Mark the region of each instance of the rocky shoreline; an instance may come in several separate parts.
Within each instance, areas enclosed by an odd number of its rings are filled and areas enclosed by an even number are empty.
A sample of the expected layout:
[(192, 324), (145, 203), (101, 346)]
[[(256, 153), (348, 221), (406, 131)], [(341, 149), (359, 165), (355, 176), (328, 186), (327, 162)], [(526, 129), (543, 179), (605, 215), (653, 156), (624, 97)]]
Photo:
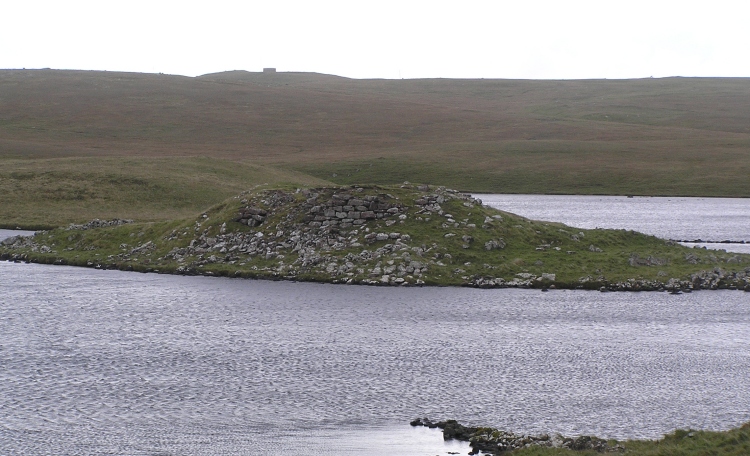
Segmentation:
[(687, 248), (672, 242), (622, 230), (582, 230), (559, 224), (530, 220), (483, 206), (481, 200), (443, 187), (406, 184), (391, 188), (359, 186), (287, 190), (269, 189), (246, 192), (189, 221), (163, 228), (150, 224), (140, 224), (127, 220), (94, 221), (39, 233), (33, 237), (16, 236), (0, 242), (0, 259), (162, 273), (398, 286), (446, 285), (486, 288), (586, 289), (605, 291), (664, 291), (679, 293), (708, 289), (750, 290), (750, 256)]
[(615, 443), (611, 444), (606, 440), (591, 436), (567, 437), (557, 434), (529, 435), (519, 434), (488, 427), (478, 427), (464, 426), (455, 420), (433, 421), (428, 418), (418, 418), (410, 422), (411, 426), (422, 426), (441, 429), (445, 440), (456, 440), (469, 442), (471, 449), (469, 454), (473, 455), (481, 453), (492, 455), (500, 455), (524, 448), (534, 447), (557, 448), (576, 451), (589, 450), (612, 453), (625, 451), (622, 446)]

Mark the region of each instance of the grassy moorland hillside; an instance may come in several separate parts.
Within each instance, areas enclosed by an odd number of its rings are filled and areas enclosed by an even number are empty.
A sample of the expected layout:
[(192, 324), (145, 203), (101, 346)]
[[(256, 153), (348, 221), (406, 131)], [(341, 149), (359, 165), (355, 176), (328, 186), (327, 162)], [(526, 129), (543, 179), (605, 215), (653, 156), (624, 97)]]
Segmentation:
[(474, 192), (750, 196), (750, 79), (728, 78), (559, 81), (481, 80), (356, 80), (320, 74), (226, 72), (193, 78), (169, 75), (47, 70), (0, 70), (0, 215), (0, 226), (51, 225), (113, 214), (147, 220), (175, 215), (192, 215), (244, 188), (263, 183), (297, 183), (301, 185), (370, 183), (391, 184), (407, 180), (448, 186)]

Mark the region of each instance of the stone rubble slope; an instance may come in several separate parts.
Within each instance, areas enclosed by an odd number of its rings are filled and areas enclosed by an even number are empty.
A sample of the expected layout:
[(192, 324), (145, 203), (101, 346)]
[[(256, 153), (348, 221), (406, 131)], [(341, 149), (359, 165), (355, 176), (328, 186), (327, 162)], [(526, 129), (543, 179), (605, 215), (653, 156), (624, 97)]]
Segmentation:
[[(446, 201), (457, 200), (471, 207), (482, 203), (472, 197), (450, 189), (438, 188), (417, 198), (408, 206), (399, 197), (377, 190), (356, 187), (345, 191), (338, 189), (304, 189), (297, 192), (269, 191), (256, 195), (244, 195), (234, 221), (246, 226), (253, 230), (228, 232), (226, 222), (215, 237), (206, 229), (186, 247), (173, 249), (164, 258), (180, 261), (188, 257), (200, 258), (184, 267), (184, 271), (207, 264), (221, 262), (245, 266), (252, 257), (277, 262), (274, 266), (257, 267), (274, 275), (294, 276), (307, 274), (323, 275), (337, 282), (376, 284), (424, 284), (424, 278), (431, 266), (442, 265), (439, 244), (415, 245), (409, 234), (399, 232), (399, 228), (410, 216), (422, 221), (434, 217), (445, 217), (443, 225), (460, 226), (469, 224), (456, 222), (441, 207)], [(505, 243), (500, 239), (493, 241), (488, 248), (498, 248)], [(420, 192), (428, 191), (429, 187), (421, 186)], [(196, 229), (200, 231), (201, 223), (196, 223)]]

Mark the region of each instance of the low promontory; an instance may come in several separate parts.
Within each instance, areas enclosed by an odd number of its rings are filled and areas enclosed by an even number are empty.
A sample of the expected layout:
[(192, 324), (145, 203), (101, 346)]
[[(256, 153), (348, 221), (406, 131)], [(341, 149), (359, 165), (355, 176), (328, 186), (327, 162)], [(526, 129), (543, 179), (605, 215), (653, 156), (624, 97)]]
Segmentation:
[(719, 288), (750, 289), (750, 255), (684, 247), (676, 243), (632, 231), (574, 228), (558, 223), (531, 220), (481, 205), (482, 201), (448, 188), (406, 184), (392, 187), (358, 186), (314, 188), (257, 188), (231, 198), (192, 219), (158, 223), (137, 223), (127, 220), (94, 221), (37, 233), (34, 237), (12, 237), (0, 243), (0, 258), (6, 260), (75, 265), (101, 268), (194, 275), (229, 276), (376, 285), (452, 285), (456, 286), (633, 290), (666, 290), (674, 292)]
[(489, 427), (475, 427), (462, 425), (455, 420), (432, 421), (427, 418), (418, 418), (409, 423), (413, 426), (423, 426), (442, 429), (444, 440), (456, 440), (469, 442), (471, 448), (470, 455), (478, 454), (491, 455), (520, 455), (548, 456), (566, 454), (595, 455), (604, 453), (645, 456), (688, 456), (711, 455), (742, 456), (750, 454), (750, 423), (746, 423), (737, 428), (724, 431), (690, 430), (676, 430), (658, 440), (607, 440), (593, 436), (566, 437), (559, 434), (525, 435)]

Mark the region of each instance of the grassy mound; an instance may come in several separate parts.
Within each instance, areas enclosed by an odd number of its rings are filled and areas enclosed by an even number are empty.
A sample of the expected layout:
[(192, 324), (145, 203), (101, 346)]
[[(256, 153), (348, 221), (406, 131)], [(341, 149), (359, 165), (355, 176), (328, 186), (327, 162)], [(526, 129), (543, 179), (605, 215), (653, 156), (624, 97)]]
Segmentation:
[(749, 284), (750, 255), (687, 248), (655, 237), (624, 230), (583, 230), (556, 223), (531, 220), (483, 206), (479, 200), (449, 189), (405, 184), (397, 187), (361, 186), (306, 188), (258, 188), (229, 199), (193, 219), (147, 223), (93, 223), (56, 229), (31, 238), (6, 240), (0, 250), (5, 259), (158, 272), (387, 285), (465, 285), (483, 287), (577, 288), (623, 290), (688, 290), (702, 288), (745, 288)]

